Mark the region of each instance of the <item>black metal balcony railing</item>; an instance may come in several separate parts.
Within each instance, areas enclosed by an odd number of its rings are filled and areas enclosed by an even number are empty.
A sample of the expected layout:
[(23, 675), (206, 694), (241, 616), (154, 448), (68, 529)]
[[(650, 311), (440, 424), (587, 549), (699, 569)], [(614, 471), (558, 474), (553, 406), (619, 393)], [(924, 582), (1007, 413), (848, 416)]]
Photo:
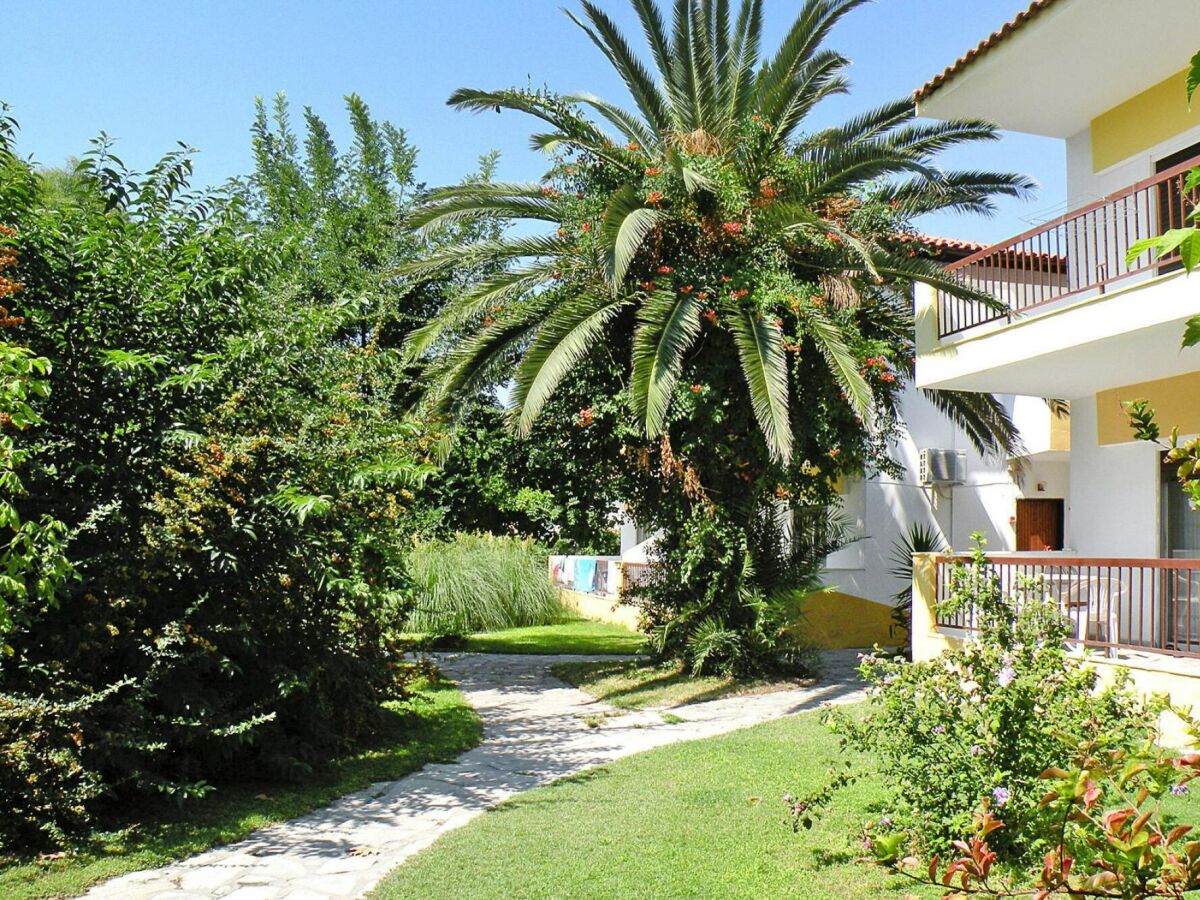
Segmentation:
[(1197, 204), (1199, 191), (1184, 189), (1188, 170), (1200, 164), (1199, 156), (1084, 207), (965, 258), (947, 267), (948, 272), (965, 284), (993, 295), (1003, 306), (998, 309), (939, 292), (937, 300), (939, 338), (944, 338), (993, 321), (1003, 320), (1067, 298), (1104, 293), (1114, 284), (1139, 277), (1150, 277), (1179, 269), (1178, 253), (1159, 258), (1149, 251), (1127, 261), (1127, 253), (1135, 242), (1191, 223), (1188, 217)]

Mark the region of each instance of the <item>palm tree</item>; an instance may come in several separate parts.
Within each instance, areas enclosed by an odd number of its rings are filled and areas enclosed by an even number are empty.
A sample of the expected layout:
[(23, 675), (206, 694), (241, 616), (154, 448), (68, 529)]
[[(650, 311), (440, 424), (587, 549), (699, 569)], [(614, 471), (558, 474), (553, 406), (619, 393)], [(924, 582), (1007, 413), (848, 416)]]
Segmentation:
[[(997, 138), (993, 125), (977, 121), (925, 123), (914, 120), (914, 103), (905, 98), (811, 135), (800, 130), (808, 114), (824, 98), (847, 91), (846, 59), (823, 45), (835, 23), (866, 0), (807, 0), (773, 57), (760, 54), (763, 0), (743, 0), (734, 19), (728, 0), (675, 0), (670, 31), (654, 0), (631, 0), (644, 32), (655, 75), (601, 8), (583, 0), (581, 17), (568, 13), (603, 53), (626, 84), (635, 106), (629, 110), (588, 94), (564, 98), (540, 91), (459, 89), (448, 103), (463, 110), (524, 112), (550, 126), (531, 138), (534, 146), (559, 155), (550, 182), (524, 184), (472, 182), (433, 191), (411, 222), (424, 230), (481, 218), (549, 224), (549, 235), (531, 235), (525, 226), (503, 238), (451, 246), (406, 269), (409, 277), (429, 277), (466, 262), (492, 266), (495, 273), (461, 295), (409, 342), (415, 358), (441, 346), (428, 373), (433, 397), (442, 404), (515, 361), (514, 414), (526, 432), (560, 383), (582, 357), (605, 345), (619, 322), (633, 322), (630, 366), (633, 407), (648, 438), (663, 432), (684, 360), (705, 341), (704, 320), (723, 326), (732, 342), (712, 345), (736, 353), (759, 427), (773, 459), (786, 464), (792, 457), (796, 394), (787, 351), (810, 341), (856, 414), (870, 427), (881, 398), (866, 377), (836, 309), (884, 306), (911, 337), (907, 296), (913, 282), (923, 282), (959, 297), (986, 303), (996, 302), (947, 276), (936, 262), (897, 238), (911, 217), (935, 211), (991, 212), (995, 196), (1021, 196), (1032, 184), (1020, 175), (973, 171), (943, 171), (934, 164), (938, 153), (952, 146)], [(1015, 430), (1003, 409), (990, 395), (934, 394), (933, 399), (984, 450), (1007, 452), (1015, 447)], [(897, 340), (889, 360), (902, 375), (911, 370), (911, 341)], [(828, 304), (778, 303), (808, 285)], [(886, 228), (862, 224), (883, 209)], [(584, 114), (589, 109), (616, 133), (609, 134)], [(579, 171), (586, 166), (591, 177), (580, 187)]]

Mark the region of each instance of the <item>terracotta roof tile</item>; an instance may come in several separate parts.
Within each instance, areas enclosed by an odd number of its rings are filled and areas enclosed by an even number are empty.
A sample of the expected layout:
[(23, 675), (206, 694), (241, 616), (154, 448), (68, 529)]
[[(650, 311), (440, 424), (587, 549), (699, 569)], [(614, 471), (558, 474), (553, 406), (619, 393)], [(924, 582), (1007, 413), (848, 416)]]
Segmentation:
[(966, 53), (920, 88), (914, 91), (914, 101), (920, 101), (926, 99), (945, 83), (973, 62), (1006, 39), (1058, 0), (1034, 0), (1029, 7)]

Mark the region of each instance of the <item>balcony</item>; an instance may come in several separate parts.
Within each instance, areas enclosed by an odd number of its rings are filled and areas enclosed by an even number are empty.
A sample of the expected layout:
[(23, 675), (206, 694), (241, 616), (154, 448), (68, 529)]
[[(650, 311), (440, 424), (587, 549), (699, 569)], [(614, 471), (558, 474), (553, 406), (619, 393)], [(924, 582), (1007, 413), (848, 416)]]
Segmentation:
[(1065, 302), (1099, 296), (1121, 287), (1180, 270), (1178, 254), (1160, 259), (1148, 251), (1130, 261), (1125, 258), (1134, 242), (1185, 225), (1200, 196), (1197, 192), (1183, 189), (1187, 171), (1200, 164), (1200, 156), (1091, 204), (965, 258), (946, 268), (962, 284), (991, 294), (1004, 304), (1001, 310), (939, 292), (937, 298), (938, 339), (943, 340), (998, 321), (1012, 322), (1014, 317), (1034, 315)]
[[(1021, 597), (1037, 594), (1057, 600), (1079, 645), (1113, 658), (1121, 654), (1151, 654), (1200, 660), (1200, 559), (1133, 559), (1072, 557), (1049, 553), (990, 556), (987, 570), (1007, 595)], [(934, 595), (939, 609), (935, 619), (938, 629), (975, 630), (974, 612), (967, 609), (949, 617), (939, 610), (951, 594), (953, 569), (967, 560), (963, 557), (939, 557), (934, 560)]]
[(1001, 303), (999, 308), (960, 299), (922, 285), (917, 285), (917, 386), (1077, 399), (1111, 389), (1200, 371), (1200, 349), (1179, 350), (1186, 320), (1200, 313), (1200, 291), (1183, 274), (1178, 254), (1157, 258), (1149, 251), (1127, 260), (1128, 249), (1137, 241), (1190, 223), (1188, 217), (1200, 201), (1200, 190), (1185, 191), (1186, 174), (1200, 162), (1197, 157), (1002, 243), (988, 247), (948, 266), (946, 272), (966, 286), (989, 293)]

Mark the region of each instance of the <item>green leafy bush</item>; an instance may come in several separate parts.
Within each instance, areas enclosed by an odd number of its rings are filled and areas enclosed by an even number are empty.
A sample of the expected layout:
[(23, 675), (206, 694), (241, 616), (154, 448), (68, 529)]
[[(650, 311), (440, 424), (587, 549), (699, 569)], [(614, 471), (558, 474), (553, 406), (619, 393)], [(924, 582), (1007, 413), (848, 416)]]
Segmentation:
[[(397, 324), (396, 291), (380, 300), (364, 274), (349, 297), (331, 290), (333, 242), (306, 241), (301, 224), (247, 215), (256, 198), (239, 187), (207, 193), (189, 189), (190, 155), (180, 149), (143, 174), (127, 171), (104, 140), (49, 192), (39, 171), (16, 157), (0, 132), (0, 221), (9, 225), (20, 326), (0, 331), (1, 391), (32, 408), (37, 428), (16, 429), (33, 418), (17, 409), (2, 437), (23, 489), (8, 477), (3, 487), (7, 523), (52, 523), (77, 577), (51, 566), (50, 542), (19, 572), (5, 556), (9, 577), (23, 578), (30, 600), (11, 613), (0, 687), (13, 704), (0, 744), (15, 773), (3, 796), (25, 821), (0, 835), (5, 852), (54, 845), (82, 826), (87, 814), (150, 795), (183, 802), (239, 775), (301, 779), (378, 728), (381, 702), (397, 689), (380, 616), (404, 603), (402, 561), (410, 510), (440, 436), (397, 412), (409, 374), (385, 331)], [(367, 187), (350, 172), (339, 177), (377, 193), (373, 213), (396, 232), (403, 195), (388, 167)], [(363, 140), (382, 129), (360, 118)], [(320, 271), (297, 268), (300, 256)]]
[(121, 688), (117, 686), (106, 692), (71, 701), (52, 701), (47, 699), (0, 694), (0, 793), (4, 798), (4, 810), (0, 818), (0, 853), (12, 847), (58, 845), (89, 822), (93, 803), (102, 793), (103, 785), (97, 773), (83, 764), (82, 749), (85, 738), (80, 714)]
[[(834, 779), (835, 786), (860, 777), (874, 764), (888, 791), (887, 826), (896, 845), (911, 840), (921, 852), (943, 852), (970, 827), (981, 796), (987, 796), (1008, 825), (991, 843), (1002, 859), (1027, 860), (1045, 852), (1039, 803), (1046, 790), (1038, 778), (1047, 766), (1066, 766), (1073, 752), (1061, 742), (1061, 734), (1102, 741), (1111, 749), (1138, 749), (1155, 726), (1161, 704), (1142, 702), (1122, 677), (1103, 687), (1094, 668), (1068, 654), (1069, 624), (1035, 580), (1019, 586), (1010, 595), (1003, 592), (978, 543), (972, 563), (954, 571), (947, 613), (970, 608), (976, 617), (978, 636), (932, 660), (914, 663), (868, 655), (859, 669), (869, 685), (869, 713), (861, 719), (833, 710), (826, 720), (841, 739), (846, 764)], [(792, 815), (802, 825), (829, 796), (829, 792), (792, 802)]]
[(447, 541), (425, 541), (417, 543), (408, 554), (406, 566), (413, 588), (412, 608), (405, 625), (410, 630), (434, 634), (458, 634), (548, 623), (564, 613), (549, 579), (546, 554), (530, 540), (484, 534), (459, 534)]
[[(943, 858), (924, 859), (903, 854), (903, 834), (893, 833), (882, 838), (868, 831), (867, 843), (875, 861), (916, 882), (945, 888), (947, 898), (974, 895), (1003, 897), (1032, 896), (1039, 900), (1053, 896), (1113, 898), (1187, 897), (1200, 888), (1200, 844), (1193, 824), (1179, 823), (1170, 813), (1171, 800), (1188, 795), (1191, 783), (1200, 775), (1200, 754), (1171, 752), (1158, 744), (1160, 735), (1152, 729), (1138, 747), (1126, 749), (1103, 734), (1059, 735), (1070, 760), (1064, 767), (1049, 766), (1040, 774), (1042, 815), (1034, 824), (1040, 843), (1049, 848), (1042, 858), (1028, 863), (1024, 869), (1004, 865), (992, 844), (1009, 828), (1008, 816), (989, 797), (983, 797), (969, 834), (954, 842), (954, 852)], [(1200, 727), (1188, 708), (1175, 708), (1194, 745), (1200, 737)]]

